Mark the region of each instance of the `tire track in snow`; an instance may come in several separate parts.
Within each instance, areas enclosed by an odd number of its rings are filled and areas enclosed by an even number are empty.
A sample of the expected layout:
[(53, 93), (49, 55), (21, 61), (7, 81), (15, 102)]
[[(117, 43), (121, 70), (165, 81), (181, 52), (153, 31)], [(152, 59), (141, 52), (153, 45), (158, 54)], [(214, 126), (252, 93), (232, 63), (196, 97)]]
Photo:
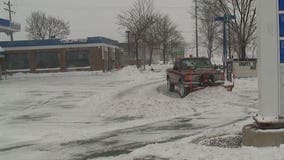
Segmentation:
[[(73, 155), (71, 159), (74, 160), (86, 160), (96, 158), (104, 157), (104, 158), (112, 156), (118, 156), (122, 154), (128, 154), (137, 149), (152, 144), (158, 144), (172, 142), (185, 138), (197, 135), (208, 129), (225, 127), (241, 121), (247, 120), (248, 117), (236, 119), (222, 124), (216, 124), (212, 126), (194, 126), (191, 123), (192, 120), (198, 121), (202, 121), (202, 119), (196, 119), (201, 115), (206, 113), (199, 113), (191, 116), (175, 118), (167, 121), (162, 121), (150, 124), (118, 130), (108, 133), (103, 136), (88, 140), (76, 141), (64, 144), (65, 147), (72, 146), (76, 148), (79, 147), (92, 148), (91, 150), (87, 151), (85, 149), (85, 153), (78, 153)], [(115, 144), (107, 146), (95, 147), (94, 148), (90, 147), (95, 143), (101, 143), (104, 141), (109, 140), (107, 139), (117, 140)], [(172, 127), (174, 133), (173, 135), (169, 134), (170, 135), (164, 137), (151, 139), (151, 135), (154, 135), (154, 132), (157, 132), (157, 134), (161, 134), (161, 132), (169, 132)], [(178, 123), (182, 124), (189, 124), (193, 127), (186, 128), (183, 133), (179, 133), (177, 128), (175, 129), (174, 125), (178, 125)], [(124, 137), (131, 136), (136, 136), (137, 140), (125, 142), (120, 142)], [(146, 135), (147, 132), (150, 136), (147, 140), (143, 141), (139, 141), (139, 136)], [(211, 111), (205, 112), (207, 113)]]
[(146, 83), (137, 85), (123, 91), (119, 93), (113, 98), (118, 99), (125, 97), (127, 94), (133, 93), (132, 92), (137, 90), (137, 89), (151, 85), (157, 84), (162, 82), (164, 78), (161, 78), (161, 79), (154, 81), (153, 81)]
[[(114, 136), (107, 137), (111, 139), (116, 139), (118, 143), (110, 147), (100, 149), (86, 152), (86, 153), (75, 154), (73, 158), (75, 160), (85, 160), (95, 158), (114, 156), (118, 156), (122, 154), (129, 154), (134, 150), (145, 146), (151, 144), (171, 142), (184, 138), (199, 134), (208, 129), (216, 128), (220, 128), (234, 124), (239, 122), (244, 121), (250, 118), (249, 116), (239, 117), (232, 117), (232, 120), (228, 121), (224, 121), (217, 122), (213, 126), (212, 124), (207, 126), (190, 127), (186, 129), (186, 133), (178, 133), (178, 129), (173, 129), (175, 125), (179, 125), (176, 123), (190, 123), (193, 119), (198, 124), (197, 122), (200, 121), (206, 120), (206, 118), (197, 118), (202, 116), (206, 117), (208, 113), (216, 114), (215, 109), (214, 107), (209, 110), (204, 111), (190, 116), (186, 116), (172, 119), (167, 121), (163, 121), (157, 122), (150, 124), (114, 131), (112, 132)], [(148, 139), (142, 142), (136, 141), (135, 140), (125, 144), (119, 144), (119, 141), (124, 138), (118, 138), (121, 137), (127, 137), (127, 134), (131, 136), (135, 135), (139, 137), (145, 135), (144, 131), (151, 135), (157, 134), (161, 134), (161, 128), (163, 132), (168, 132), (172, 128), (175, 133), (173, 135), (169, 134), (169, 135), (163, 138), (157, 139)], [(130, 94), (137, 89), (143, 87), (156, 84), (162, 81), (158, 81), (156, 82), (151, 82), (144, 84), (138, 85), (130, 89), (128, 89), (118, 94), (115, 98), (122, 98), (128, 94)], [(157, 92), (162, 93), (164, 89), (163, 90), (163, 86), (158, 86), (160, 87), (156, 88)], [(241, 108), (245, 108), (248, 106), (236, 106)], [(151, 127), (156, 126), (154, 129)], [(164, 96), (168, 96), (167, 94)]]

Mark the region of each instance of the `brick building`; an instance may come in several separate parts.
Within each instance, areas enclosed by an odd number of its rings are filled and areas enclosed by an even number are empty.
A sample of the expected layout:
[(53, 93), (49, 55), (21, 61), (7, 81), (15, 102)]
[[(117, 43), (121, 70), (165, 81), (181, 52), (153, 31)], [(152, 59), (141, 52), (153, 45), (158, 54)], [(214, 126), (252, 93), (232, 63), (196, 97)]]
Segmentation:
[(86, 70), (97, 71), (101, 70), (106, 71), (113, 69), (117, 65), (119, 65), (119, 56), (117, 50), (118, 46), (118, 42), (113, 40), (102, 37), (91, 37), (84, 39), (71, 39), (61, 40), (57, 39), (51, 40), (28, 40), (24, 41), (4, 42), (0, 42), (0, 46), (4, 49), (5, 53), (4, 65), (6, 71), (11, 73), (20, 72), (29, 72), (33, 73), (42, 72), (62, 72), (76, 70)]

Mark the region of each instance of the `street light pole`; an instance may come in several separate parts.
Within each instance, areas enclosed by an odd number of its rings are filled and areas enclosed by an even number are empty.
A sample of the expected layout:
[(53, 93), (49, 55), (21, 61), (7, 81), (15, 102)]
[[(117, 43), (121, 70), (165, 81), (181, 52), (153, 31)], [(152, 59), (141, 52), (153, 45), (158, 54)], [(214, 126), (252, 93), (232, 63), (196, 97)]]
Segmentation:
[(228, 44), (227, 39), (227, 27), (226, 27), (230, 20), (235, 19), (236, 17), (232, 15), (224, 15), (223, 17), (219, 17), (215, 18), (215, 21), (219, 21), (223, 22), (223, 67), (226, 80), (231, 81), (232, 81), (232, 64), (228, 64), (228, 57), (227, 42)]
[(195, 22), (196, 20), (195, 25), (195, 30), (196, 34), (195, 32), (196, 38), (196, 56), (198, 59), (199, 55), (199, 46), (198, 42), (199, 44), (198, 40), (199, 42), (198, 37), (198, 12), (197, 8), (198, 10), (197, 0), (195, 0)]
[(127, 39), (128, 47), (128, 56), (130, 56), (130, 31), (126, 31), (127, 35)]
[(226, 22), (227, 24), (226, 19), (223, 23), (223, 57), (224, 55), (223, 59), (224, 57), (223, 63), (224, 69), (223, 67), (224, 73), (227, 75), (225, 76), (229, 76), (227, 74), (228, 69), (227, 66), (227, 57), (228, 59), (227, 52), (227, 31)]

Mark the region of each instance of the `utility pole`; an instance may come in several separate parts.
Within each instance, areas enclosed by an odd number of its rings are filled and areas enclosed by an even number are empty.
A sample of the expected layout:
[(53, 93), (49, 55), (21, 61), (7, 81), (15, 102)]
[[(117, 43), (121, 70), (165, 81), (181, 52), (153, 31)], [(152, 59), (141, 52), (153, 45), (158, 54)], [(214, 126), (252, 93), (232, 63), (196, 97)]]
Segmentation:
[(126, 31), (127, 36), (127, 40), (128, 50), (128, 56), (130, 56), (130, 31)]
[(227, 24), (227, 22), (226, 18), (227, 19), (225, 15), (224, 17), (225, 21), (224, 19), (223, 26), (223, 59), (224, 57), (223, 64), (224, 68), (223, 69), (225, 74), (227, 70), (228, 72), (227, 67), (228, 54), (227, 51), (228, 51), (227, 48), (227, 26), (226, 28)]
[(229, 56), (229, 59), (232, 59), (233, 55), (232, 54), (232, 43), (231, 30), (231, 26), (229, 22), (228, 25), (228, 50), (229, 54), (228, 52)]
[(196, 31), (195, 29), (196, 33), (196, 56), (198, 59), (199, 55), (199, 44), (198, 40), (199, 42), (198, 37), (198, 7), (197, 0), (195, 0), (195, 19), (196, 23), (195, 24), (196, 26), (195, 27)]
[[(14, 12), (11, 8), (13, 6), (10, 1), (10, 0), (7, 1), (9, 2), (4, 2), (4, 6), (5, 5), (8, 7), (3, 9), (9, 13), (9, 20), (11, 24), (12, 21), (12, 14), (15, 14), (15, 10)], [(13, 32), (8, 33), (10, 34), (11, 41), (15, 40), (14, 39), (13, 36)]]

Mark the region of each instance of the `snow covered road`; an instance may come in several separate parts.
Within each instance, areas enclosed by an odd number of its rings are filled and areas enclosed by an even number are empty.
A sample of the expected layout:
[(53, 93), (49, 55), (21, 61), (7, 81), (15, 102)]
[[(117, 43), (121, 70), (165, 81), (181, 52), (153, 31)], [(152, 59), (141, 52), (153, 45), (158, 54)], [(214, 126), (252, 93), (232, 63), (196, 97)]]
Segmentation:
[(256, 113), (257, 97), (257, 79), (245, 79), (237, 80), (234, 92), (230, 93), (221, 87), (212, 87), (192, 93), (184, 99), (178, 98), (177, 94), (168, 92), (165, 86), (165, 70), (168, 66), (156, 66), (157, 72), (146, 71), (141, 72), (133, 67), (128, 67), (120, 71), (111, 73), (83, 72), (43, 74), (35, 75), (31, 74), (25, 75), (19, 74), (9, 78), (9, 80), (0, 82), (0, 159), (16, 159), (39, 160), (60, 159), (64, 160), (74, 159), (78, 160), (111, 158), (124, 159), (132, 159), (136, 157), (135, 150), (146, 147), (150, 144), (163, 143), (173, 143), (184, 138), (201, 134), (207, 131), (226, 127), (244, 121), (250, 121), (249, 117)]

